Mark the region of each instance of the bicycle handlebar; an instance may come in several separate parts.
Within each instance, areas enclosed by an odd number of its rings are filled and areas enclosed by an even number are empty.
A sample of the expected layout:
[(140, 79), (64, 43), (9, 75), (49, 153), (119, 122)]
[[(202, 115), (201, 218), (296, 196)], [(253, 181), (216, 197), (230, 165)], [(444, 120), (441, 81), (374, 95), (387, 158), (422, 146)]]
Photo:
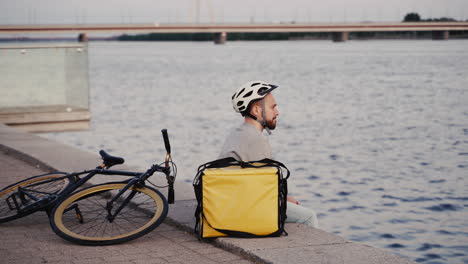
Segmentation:
[(152, 175), (156, 172), (161, 172), (165, 173), (168, 183), (168, 203), (170, 204), (174, 203), (174, 188), (175, 174), (171, 176), (171, 171), (170, 164), (172, 163), (170, 154), (171, 150), (167, 129), (163, 129), (161, 130), (163, 137), (166, 151), (167, 151), (165, 162), (164, 161), (165, 166), (154, 165), (144, 173), (138, 173), (118, 171), (114, 171), (102, 170), (103, 169), (108, 169), (114, 165), (121, 164), (124, 162), (124, 159), (119, 157), (115, 157), (108, 154), (105, 151), (101, 150), (100, 153), (104, 161), (103, 165), (98, 167), (94, 170), (88, 172), (95, 173), (112, 175), (114, 174), (118, 175), (139, 176), (139, 183), (142, 183), (148, 179)]
[(162, 129), (161, 131), (163, 136), (165, 147), (168, 154), (172, 153), (171, 152), (171, 149), (169, 140), (168, 136), (167, 129)]
[(165, 161), (165, 165), (166, 171), (165, 170), (167, 180), (168, 182), (168, 203), (173, 205), (174, 201), (174, 184), (175, 176), (169, 174), (170, 172), (170, 166), (171, 158), (170, 153), (171, 155), (171, 150), (167, 129), (162, 129), (161, 131), (163, 136), (165, 147), (167, 152)]

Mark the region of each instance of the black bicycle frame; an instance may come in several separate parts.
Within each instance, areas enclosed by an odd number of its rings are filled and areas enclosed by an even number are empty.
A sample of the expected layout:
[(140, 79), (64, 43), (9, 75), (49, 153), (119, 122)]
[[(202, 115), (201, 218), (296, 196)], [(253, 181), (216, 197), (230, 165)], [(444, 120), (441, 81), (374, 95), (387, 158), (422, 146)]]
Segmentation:
[[(111, 200), (107, 203), (108, 216), (107, 217), (109, 221), (112, 221), (129, 202), (133, 198), (137, 191), (133, 191), (116, 210), (115, 213), (111, 213), (113, 203), (123, 195), (123, 193), (130, 189), (132, 186), (143, 187), (146, 180), (156, 172), (163, 172), (169, 180), (169, 168), (164, 167), (157, 165), (152, 165), (150, 169), (143, 173), (141, 172), (137, 172), (114, 170), (105, 169), (101, 167), (98, 167), (92, 170), (87, 170), (80, 172), (71, 173), (60, 177), (36, 183), (38, 185), (50, 182), (52, 182), (65, 178), (74, 179), (72, 183), (61, 192), (56, 194), (56, 196), (52, 198), (49, 196), (43, 201), (46, 205), (45, 210), (48, 211), (56, 204), (67, 198), (72, 193), (96, 175), (100, 174), (103, 175), (115, 175), (133, 177), (133, 178), (123, 182), (127, 185), (120, 190), (118, 194)], [(7, 203), (10, 208), (15, 208), (19, 211), (26, 211), (32, 209), (27, 206), (23, 208), (17, 203), (16, 196), (22, 201), (27, 197), (35, 201), (41, 200), (26, 189), (19, 187), (18, 189), (18, 193), (14, 193), (11, 198), (13, 205), (7, 198)], [(77, 208), (70, 208), (67, 210), (77, 210)], [(88, 174), (82, 178), (79, 177), (85, 174)], [(169, 182), (170, 186), (173, 182)], [(35, 184), (30, 185), (35, 187)]]
[[(113, 197), (114, 198), (107, 203), (106, 208), (108, 212), (107, 218), (111, 223), (122, 209), (127, 205), (137, 192), (136, 190), (132, 190), (130, 194), (116, 210), (115, 213), (112, 213), (113, 205), (114, 202), (121, 197), (124, 192), (125, 192), (133, 186), (141, 187), (144, 186), (144, 182), (151, 176), (156, 172), (164, 172), (168, 177), (169, 171), (166, 167), (162, 167), (158, 165), (152, 165), (152, 167), (145, 172), (134, 178), (130, 180), (125, 187), (120, 190), (118, 194)], [(119, 175), (123, 171), (111, 171), (111, 176), (115, 172)], [(106, 171), (105, 175), (106, 173), (110, 171)]]
[(118, 194), (113, 197), (114, 198), (107, 203), (106, 208), (108, 212), (107, 219), (111, 222), (130, 201), (133, 198), (137, 191), (133, 190), (132, 192), (116, 210), (114, 214), (112, 211), (114, 202), (122, 196), (122, 194), (132, 187), (132, 186), (143, 187), (146, 180), (156, 172), (164, 172), (167, 176), (169, 173), (169, 169), (158, 165), (152, 165), (152, 167), (145, 172), (146, 173), (103, 169), (104, 168), (98, 167), (96, 169), (75, 173), (70, 174), (64, 177), (77, 177), (84, 174), (88, 174), (71, 185), (65, 189), (65, 190), (60, 196), (64, 199), (73, 192), (93, 177), (98, 174), (105, 175), (111, 175), (128, 176), (133, 178), (128, 181), (125, 187), (120, 190)]
[[(72, 173), (63, 177), (76, 177), (80, 180), (73, 183), (64, 190), (63, 193), (59, 196), (66, 197), (77, 189), (92, 178), (93, 177), (98, 174), (105, 175), (119, 175), (124, 176), (137, 177), (143, 174), (144, 173), (139, 172), (121, 171), (104, 169), (100, 167), (95, 168), (97, 169), (90, 170), (74, 173)], [(85, 175), (83, 174), (87, 174), (86, 176), (82, 178), (78, 178), (81, 175)]]

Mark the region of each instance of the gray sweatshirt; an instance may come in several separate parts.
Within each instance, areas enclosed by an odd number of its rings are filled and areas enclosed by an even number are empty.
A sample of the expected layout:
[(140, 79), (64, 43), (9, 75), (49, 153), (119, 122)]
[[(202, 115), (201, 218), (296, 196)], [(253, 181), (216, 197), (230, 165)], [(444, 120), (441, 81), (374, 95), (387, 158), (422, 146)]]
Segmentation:
[(233, 129), (230, 134), (227, 138), (222, 148), (219, 158), (233, 157), (237, 160), (248, 161), (255, 161), (260, 160), (266, 158), (272, 158), (272, 152), (270, 144), (267, 138), (255, 127), (247, 123), (243, 123), (240, 127)]

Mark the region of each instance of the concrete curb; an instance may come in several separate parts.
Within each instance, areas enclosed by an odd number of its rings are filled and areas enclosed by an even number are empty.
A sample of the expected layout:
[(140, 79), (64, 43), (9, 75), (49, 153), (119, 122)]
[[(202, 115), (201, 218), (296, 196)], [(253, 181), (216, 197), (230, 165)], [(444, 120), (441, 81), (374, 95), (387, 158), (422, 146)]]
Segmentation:
[(9, 147), (0, 143), (0, 150), (8, 155), (12, 156), (29, 164), (39, 169), (48, 171), (53, 172), (57, 171), (56, 169), (49, 165), (26, 154), (15, 149)]

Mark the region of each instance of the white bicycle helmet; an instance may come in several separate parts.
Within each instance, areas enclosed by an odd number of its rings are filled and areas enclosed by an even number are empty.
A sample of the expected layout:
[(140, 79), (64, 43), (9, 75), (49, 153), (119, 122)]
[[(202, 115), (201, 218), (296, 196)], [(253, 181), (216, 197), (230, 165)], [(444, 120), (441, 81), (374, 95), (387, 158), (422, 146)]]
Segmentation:
[(264, 98), (265, 96), (273, 90), (279, 86), (274, 85), (261, 81), (251, 81), (243, 85), (234, 93), (232, 97), (232, 101), (233, 107), (236, 112), (240, 113), (244, 116), (249, 113), (246, 113), (249, 107), (249, 105), (252, 101)]

